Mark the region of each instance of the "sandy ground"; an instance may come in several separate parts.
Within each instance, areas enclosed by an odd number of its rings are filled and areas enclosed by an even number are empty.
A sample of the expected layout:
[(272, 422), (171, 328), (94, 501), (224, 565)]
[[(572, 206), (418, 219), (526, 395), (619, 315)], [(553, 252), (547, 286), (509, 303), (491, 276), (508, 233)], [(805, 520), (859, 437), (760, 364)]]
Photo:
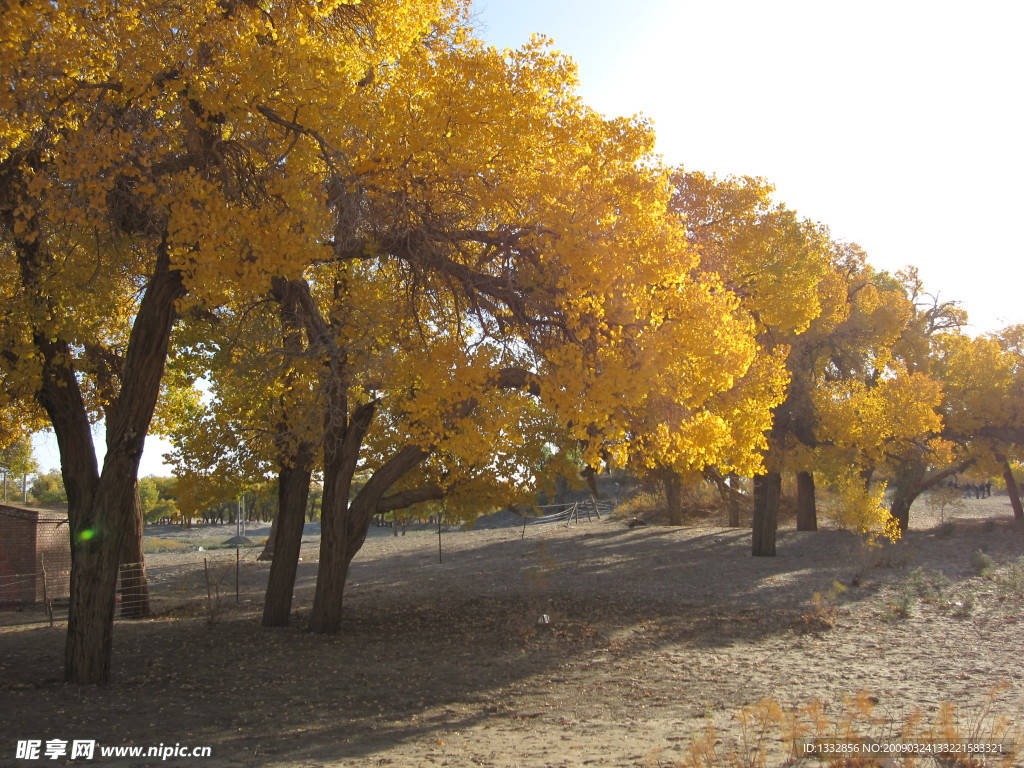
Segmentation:
[[(751, 558), (749, 531), (709, 526), (631, 529), (610, 520), (568, 527), (510, 528), (444, 534), (440, 563), (436, 533), (419, 532), (396, 538), (377, 530), (352, 566), (343, 633), (329, 638), (304, 632), (315, 580), (315, 535), (311, 532), (298, 575), (295, 628), (260, 630), (257, 605), (266, 566), (247, 563), (239, 603), (225, 598), (210, 617), (204, 603), (154, 619), (116, 624), (113, 684), (102, 690), (60, 684), (64, 629), (12, 625), (0, 631), (0, 765), (33, 765), (14, 759), (18, 739), (89, 739), (104, 745), (210, 746), (209, 759), (98, 758), (80, 764), (309, 768), (324, 766), (680, 766), (690, 764), (689, 744), (710, 726), (717, 728), (715, 764), (727, 765), (726, 752), (747, 740), (736, 712), (769, 696), (792, 710), (819, 700), (833, 724), (851, 706), (842, 702), (868, 690), (883, 721), (902, 721), (916, 709), (930, 723), (946, 701), (960, 706), (962, 731), (969, 731), (986, 706), (1016, 722), (1024, 707), (1024, 581), (1011, 566), (1024, 554), (1024, 528), (1013, 524), (1007, 499), (972, 501), (948, 531), (915, 507), (911, 532), (899, 544), (865, 553), (855, 537), (843, 531), (780, 532), (777, 558)], [(156, 573), (196, 554), (153, 555), (147, 560)], [(775, 765), (785, 764), (784, 746), (771, 736), (765, 743)], [(981, 549), (997, 568), (984, 579), (974, 565)], [(873, 735), (889, 735), (888, 725), (878, 722)]]

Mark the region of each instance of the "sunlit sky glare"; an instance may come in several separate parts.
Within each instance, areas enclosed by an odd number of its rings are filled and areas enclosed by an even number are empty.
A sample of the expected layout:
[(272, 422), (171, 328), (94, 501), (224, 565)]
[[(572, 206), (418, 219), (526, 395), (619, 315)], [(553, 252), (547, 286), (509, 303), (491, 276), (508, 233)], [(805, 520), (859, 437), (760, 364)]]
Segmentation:
[(763, 176), (777, 187), (776, 197), (804, 217), (828, 224), (834, 238), (860, 243), (875, 267), (893, 271), (909, 264), (917, 265), (928, 289), (944, 300), (959, 300), (970, 315), (972, 332), (987, 332), (1024, 321), (1024, 246), (1018, 233), (1024, 209), (1024, 103), (1024, 4), (1015, 0), (964, 2), (904, 0), (631, 0), (472, 0), (479, 32), (494, 45), (517, 48), (536, 32), (552, 39), (555, 48), (577, 60), (583, 100), (606, 115), (644, 114), (655, 123), (659, 151), (668, 163), (711, 173)]
[[(577, 60), (584, 101), (607, 115), (645, 114), (656, 126), (659, 151), (668, 163), (711, 173), (763, 176), (776, 185), (778, 198), (805, 217), (828, 224), (835, 238), (860, 243), (876, 267), (893, 271), (909, 264), (917, 265), (928, 289), (944, 300), (959, 300), (969, 313), (975, 333), (1024, 322), (1024, 247), (1017, 231), (1024, 222), (1024, 125), (1024, 1), (982, 0), (954, 3), (943, 0), (629, 0), (472, 0), (478, 31), (495, 46), (519, 47), (535, 33), (552, 38), (554, 47)], [(139, 474), (169, 474), (160, 457), (169, 446), (149, 439)], [(40, 441), (36, 456), (46, 468), (59, 464), (55, 441)]]

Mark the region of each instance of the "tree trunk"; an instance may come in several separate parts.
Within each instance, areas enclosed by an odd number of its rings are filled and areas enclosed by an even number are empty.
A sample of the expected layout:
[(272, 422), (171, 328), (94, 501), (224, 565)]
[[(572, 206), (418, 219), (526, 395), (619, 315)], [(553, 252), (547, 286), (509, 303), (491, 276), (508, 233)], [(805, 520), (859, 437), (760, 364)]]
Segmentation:
[[(262, 624), (267, 627), (288, 626), (294, 587), (309, 494), (315, 447), (307, 440), (299, 439), (295, 445), (296, 412), (291, 403), (282, 397), (280, 402), (281, 414), (277, 429), (277, 449), (279, 453), (278, 511), (267, 546), (272, 558), (266, 593)], [(302, 287), (299, 281), (286, 281), (278, 277), (272, 284), (272, 294), (278, 302), (283, 348), (289, 358), (297, 359), (303, 352), (303, 321), (300, 312)], [(285, 390), (291, 390), (297, 375), (286, 359), (284, 378)]]
[(96, 476), (96, 456), (86, 409), (67, 343), (36, 332), (34, 341), (44, 360), (43, 384), (38, 399), (49, 415), (60, 449), (62, 473), (68, 495), (72, 561), (68, 627), (65, 651), (65, 681), (80, 684), (107, 684), (110, 675), (115, 588), (124, 540), (135, 514), (136, 478), (145, 438), (155, 407), (175, 316), (175, 301), (184, 293), (179, 273), (170, 270), (165, 244), (161, 244), (154, 271), (139, 306), (127, 345), (118, 396), (107, 409), (106, 451), (102, 472)]
[(276, 536), (279, 514), (273, 515), (270, 534), (261, 553), (256, 560), (263, 562), (273, 561), (274, 552), (274, 544)]
[[(404, 446), (378, 469), (349, 504), (338, 493), (343, 487), (347, 495), (344, 473), (332, 472), (327, 468), (333, 463), (325, 461), (325, 478), (321, 525), (320, 566), (311, 620), (311, 630), (320, 633), (337, 633), (341, 625), (344, 588), (350, 563), (365, 540), (373, 514), (401, 508), (417, 502), (441, 497), (443, 490), (435, 487), (401, 492), (385, 498), (384, 493), (396, 482), (425, 459), (429, 452), (418, 446)], [(353, 423), (359, 425), (359, 410), (353, 417)], [(360, 442), (366, 429), (359, 426)]]
[(288, 626), (303, 531), (311, 478), (312, 448), (305, 443), (293, 466), (282, 466), (279, 472), (279, 512), (272, 531), (273, 554), (266, 593), (262, 624), (266, 627)]
[(890, 505), (890, 514), (896, 520), (901, 534), (909, 530), (909, 518), (912, 505), (921, 493), (934, 487), (946, 479), (962, 472), (974, 463), (972, 458), (941, 469), (928, 470), (924, 464), (913, 464), (905, 467), (896, 481), (896, 489)]
[(816, 493), (814, 477), (811, 472), (798, 472), (797, 477), (797, 531), (817, 531), (816, 505)]
[(137, 482), (133, 500), (133, 512), (130, 529), (127, 533), (121, 558), (120, 581), (121, 616), (127, 618), (142, 618), (150, 615), (148, 585), (145, 568), (143, 543), (144, 523)]
[(1013, 475), (1012, 469), (1007, 459), (1002, 456), (998, 457), (1002, 464), (1002, 472), (1007, 491), (1014, 514), (1014, 518), (1019, 521), (1024, 519), (1024, 508), (1022, 504), (1017, 484)]
[(889, 510), (892, 517), (896, 520), (901, 534), (905, 532), (909, 529), (909, 521), (910, 509), (913, 503), (919, 494), (919, 491), (916, 491), (911, 487), (900, 486), (896, 491), (892, 498)]
[(349, 499), (362, 441), (372, 422), (375, 412), (375, 404), (360, 405), (349, 418), (347, 404), (348, 400), (343, 377), (335, 370), (336, 362), (326, 374), (330, 377), (326, 391), (326, 412), (324, 436), (324, 484), (321, 513), (321, 539), (319, 568), (310, 624), (312, 632), (331, 634), (340, 631), (344, 589), (349, 565), (365, 537), (373, 510), (369, 511), (366, 521), (357, 519)]
[(666, 508), (669, 526), (681, 526), (683, 522), (682, 483), (678, 474), (671, 469), (667, 468), (662, 471), (661, 481), (663, 485), (666, 499)]
[(754, 498), (753, 541), (752, 556), (776, 556), (776, 538), (779, 507), (781, 496), (781, 474), (775, 471), (754, 477)]
[(729, 492), (727, 498), (728, 522), (728, 526), (736, 528), (741, 527), (741, 517), (740, 494), (738, 487), (739, 479), (736, 474), (729, 474)]

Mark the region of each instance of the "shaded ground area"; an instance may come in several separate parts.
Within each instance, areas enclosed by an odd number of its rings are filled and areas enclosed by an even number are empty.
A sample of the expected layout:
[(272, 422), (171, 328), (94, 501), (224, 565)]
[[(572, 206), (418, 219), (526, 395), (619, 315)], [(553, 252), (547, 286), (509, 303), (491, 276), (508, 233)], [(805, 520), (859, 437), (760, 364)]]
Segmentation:
[[(204, 611), (116, 625), (114, 683), (102, 691), (60, 684), (64, 628), (14, 626), (0, 630), (0, 765), (32, 765), (13, 759), (18, 739), (90, 739), (102, 744), (211, 746), (207, 759), (95, 759), (81, 764), (235, 766), (672, 766), (683, 759), (689, 739), (713, 723), (726, 741), (737, 737), (736, 709), (768, 696), (793, 706), (819, 699), (837, 713), (842, 699), (868, 689), (893, 718), (916, 707), (931, 717), (943, 700), (978, 709), (996, 683), (1005, 682), (995, 706), (1013, 717), (1024, 708), (1023, 632), (1024, 568), (1018, 585), (1012, 564), (1024, 554), (1024, 530), (1013, 524), (1005, 497), (969, 502), (968, 512), (949, 529), (922, 527), (897, 545), (866, 554), (853, 536), (842, 531), (780, 532), (778, 558), (751, 558), (749, 531), (707, 527), (626, 529), (619, 521), (539, 529), (506, 528), (444, 534), (439, 564), (437, 535), (372, 536), (353, 567), (343, 633), (333, 638), (304, 632), (315, 576), (315, 538), (302, 551), (295, 628), (262, 631), (254, 603), (226, 603), (211, 622)], [(266, 570), (247, 569), (245, 594), (257, 594)], [(981, 549), (996, 568), (985, 579), (977, 571)], [(149, 558), (153, 563), (187, 556), (169, 553)]]

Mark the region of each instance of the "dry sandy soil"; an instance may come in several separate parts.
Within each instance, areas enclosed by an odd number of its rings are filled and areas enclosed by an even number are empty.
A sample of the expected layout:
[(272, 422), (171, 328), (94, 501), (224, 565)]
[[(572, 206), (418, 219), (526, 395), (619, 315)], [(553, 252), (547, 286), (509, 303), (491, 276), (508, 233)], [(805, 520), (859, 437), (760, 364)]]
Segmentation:
[[(929, 723), (948, 700), (976, 718), (990, 696), (994, 710), (1015, 719), (1024, 708), (1024, 570), (1012, 566), (1024, 553), (1024, 528), (1014, 524), (1005, 496), (970, 503), (950, 531), (935, 526), (915, 507), (911, 532), (899, 543), (866, 555), (853, 535), (837, 530), (780, 532), (777, 558), (751, 558), (749, 531), (707, 526), (628, 528), (616, 520), (566, 527), (508, 528), (445, 534), (443, 563), (438, 562), (437, 535), (372, 536), (353, 565), (343, 633), (329, 638), (304, 632), (315, 575), (315, 547), (306, 547), (296, 590), (297, 626), (278, 630), (259, 629), (257, 603), (227, 601), (213, 618), (196, 609), (116, 625), (113, 683), (103, 690), (61, 684), (63, 628), (24, 624), (0, 628), (0, 765), (62, 764), (63, 760), (15, 761), (17, 739), (90, 739), (102, 744), (211, 746), (213, 756), (203, 759), (95, 759), (82, 765), (271, 766), (285, 768), (396, 766), (687, 766), (689, 742), (712, 725), (718, 729), (717, 764), (744, 738), (737, 710), (769, 696), (793, 709), (820, 700), (833, 723), (844, 710), (843, 701), (866, 689), (879, 702), (876, 711), (899, 722), (916, 708)], [(265, 569), (249, 566), (242, 595), (255, 598)], [(984, 579), (971, 561), (983, 549), (999, 568)], [(774, 736), (766, 743), (778, 766), (786, 761)], [(924, 587), (941, 573), (947, 582), (931, 596)], [(154, 570), (184, 555), (149, 557)]]

